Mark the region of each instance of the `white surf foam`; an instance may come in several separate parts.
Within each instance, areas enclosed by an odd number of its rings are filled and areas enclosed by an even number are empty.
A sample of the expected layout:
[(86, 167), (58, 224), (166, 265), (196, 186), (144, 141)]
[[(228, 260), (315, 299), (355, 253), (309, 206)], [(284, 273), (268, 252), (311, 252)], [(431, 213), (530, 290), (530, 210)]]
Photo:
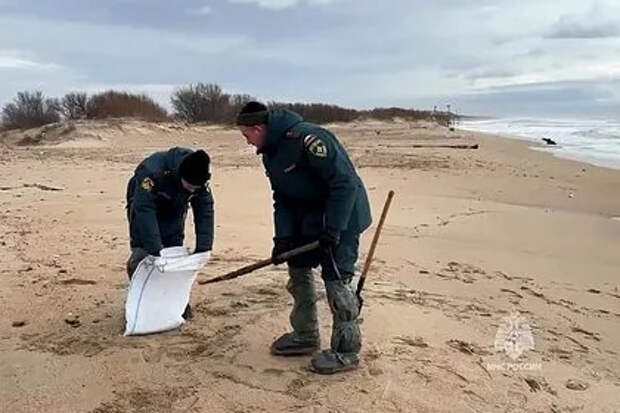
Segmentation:
[(585, 162), (595, 165), (616, 169), (620, 169), (620, 121), (610, 120), (556, 120), (534, 119), (494, 119), (479, 121), (466, 121), (461, 124), (460, 129), (492, 133), (541, 143), (543, 138), (551, 138), (556, 142), (557, 146), (536, 147), (535, 149), (549, 152), (559, 157)]

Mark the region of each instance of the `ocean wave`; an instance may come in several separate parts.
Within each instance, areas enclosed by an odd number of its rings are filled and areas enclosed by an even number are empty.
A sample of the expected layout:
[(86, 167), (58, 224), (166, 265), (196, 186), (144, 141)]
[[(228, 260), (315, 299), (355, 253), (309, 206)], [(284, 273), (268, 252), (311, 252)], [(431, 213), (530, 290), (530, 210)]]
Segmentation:
[(558, 146), (539, 147), (535, 149), (550, 152), (559, 157), (581, 161), (600, 166), (616, 169), (620, 169), (620, 122), (611, 120), (536, 119), (532, 118), (515, 118), (511, 119), (497, 119), (463, 122), (459, 127), (465, 130), (484, 132), (541, 143), (542, 138), (552, 138)]

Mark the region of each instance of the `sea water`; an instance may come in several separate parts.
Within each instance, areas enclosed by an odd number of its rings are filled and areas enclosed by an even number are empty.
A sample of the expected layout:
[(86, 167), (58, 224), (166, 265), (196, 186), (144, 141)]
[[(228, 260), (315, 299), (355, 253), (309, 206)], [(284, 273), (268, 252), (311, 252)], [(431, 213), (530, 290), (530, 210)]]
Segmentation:
[(532, 149), (547, 151), (558, 157), (586, 162), (598, 166), (616, 169), (620, 169), (620, 120), (583, 120), (518, 118), (495, 119), (462, 121), (457, 127), (464, 130), (484, 132), (531, 141), (539, 142), (544, 145), (542, 138), (549, 138), (556, 142), (556, 146), (550, 145), (539, 147), (533, 147)]

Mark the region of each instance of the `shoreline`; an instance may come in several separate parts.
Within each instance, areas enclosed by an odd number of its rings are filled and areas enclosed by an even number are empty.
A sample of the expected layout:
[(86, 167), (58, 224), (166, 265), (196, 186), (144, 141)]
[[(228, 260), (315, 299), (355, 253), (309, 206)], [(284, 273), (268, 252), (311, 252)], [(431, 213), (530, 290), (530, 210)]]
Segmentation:
[(468, 133), (477, 134), (495, 139), (507, 140), (511, 142), (520, 143), (529, 150), (537, 153), (549, 155), (551, 159), (559, 160), (579, 164), (592, 168), (592, 167), (613, 172), (620, 173), (620, 164), (618, 167), (614, 167), (603, 165), (599, 165), (582, 158), (576, 159), (578, 158), (567, 157), (553, 152), (553, 150), (561, 148), (561, 145), (549, 145), (527, 138), (514, 135), (501, 134), (497, 133), (477, 131), (473, 130), (460, 129), (460, 131)]
[[(487, 199), (514, 205), (532, 206), (604, 216), (608, 219), (620, 216), (620, 170), (590, 164), (581, 160), (568, 159), (556, 156), (546, 151), (535, 150), (531, 146), (542, 145), (523, 139), (514, 139), (491, 133), (458, 130), (469, 143), (480, 143), (480, 149), (469, 157), (485, 163), (485, 167), (478, 170), (489, 187), (486, 192)], [(465, 180), (465, 186), (475, 193), (480, 193), (480, 189), (475, 187), (481, 183)], [(459, 153), (463, 157), (468, 158), (467, 154)], [(485, 171), (492, 171), (490, 177)]]
[(532, 150), (549, 153), (558, 158), (569, 160), (582, 162), (589, 165), (609, 169), (620, 170), (620, 162), (617, 160), (610, 160), (593, 155), (570, 152), (568, 153), (562, 153), (561, 150), (566, 147), (559, 143), (556, 145), (549, 145), (542, 143), (543, 136), (536, 138), (535, 135), (521, 136), (507, 133), (484, 131), (475, 128), (469, 129), (459, 126), (456, 130), (467, 132), (471, 132), (487, 134), (499, 137), (505, 139), (516, 140), (530, 143), (532, 146)]

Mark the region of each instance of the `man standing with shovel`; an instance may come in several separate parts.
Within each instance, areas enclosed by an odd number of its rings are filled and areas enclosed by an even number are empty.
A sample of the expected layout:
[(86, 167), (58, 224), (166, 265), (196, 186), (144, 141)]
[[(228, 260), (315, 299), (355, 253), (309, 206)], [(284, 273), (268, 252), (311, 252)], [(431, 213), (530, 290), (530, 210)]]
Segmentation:
[[(313, 241), (319, 240), (320, 248), (288, 260), (289, 276), (287, 288), (294, 300), (290, 321), (293, 331), (278, 338), (270, 347), (273, 355), (288, 356), (313, 354), (310, 369), (321, 374), (330, 374), (354, 369), (358, 367), (361, 344), (361, 332), (358, 324), (359, 302), (351, 282), (358, 255), (360, 234), (371, 225), (370, 208), (365, 188), (344, 148), (333, 134), (317, 125), (304, 121), (297, 113), (284, 109), (268, 110), (266, 106), (257, 102), (250, 102), (243, 107), (237, 118), (237, 124), (249, 144), (255, 146), (262, 159), (273, 190), (275, 235), (272, 259), (275, 264), (281, 264), (278, 258), (282, 253)], [(317, 315), (315, 290), (312, 269), (320, 265), (333, 318), (330, 349), (321, 351)]]

